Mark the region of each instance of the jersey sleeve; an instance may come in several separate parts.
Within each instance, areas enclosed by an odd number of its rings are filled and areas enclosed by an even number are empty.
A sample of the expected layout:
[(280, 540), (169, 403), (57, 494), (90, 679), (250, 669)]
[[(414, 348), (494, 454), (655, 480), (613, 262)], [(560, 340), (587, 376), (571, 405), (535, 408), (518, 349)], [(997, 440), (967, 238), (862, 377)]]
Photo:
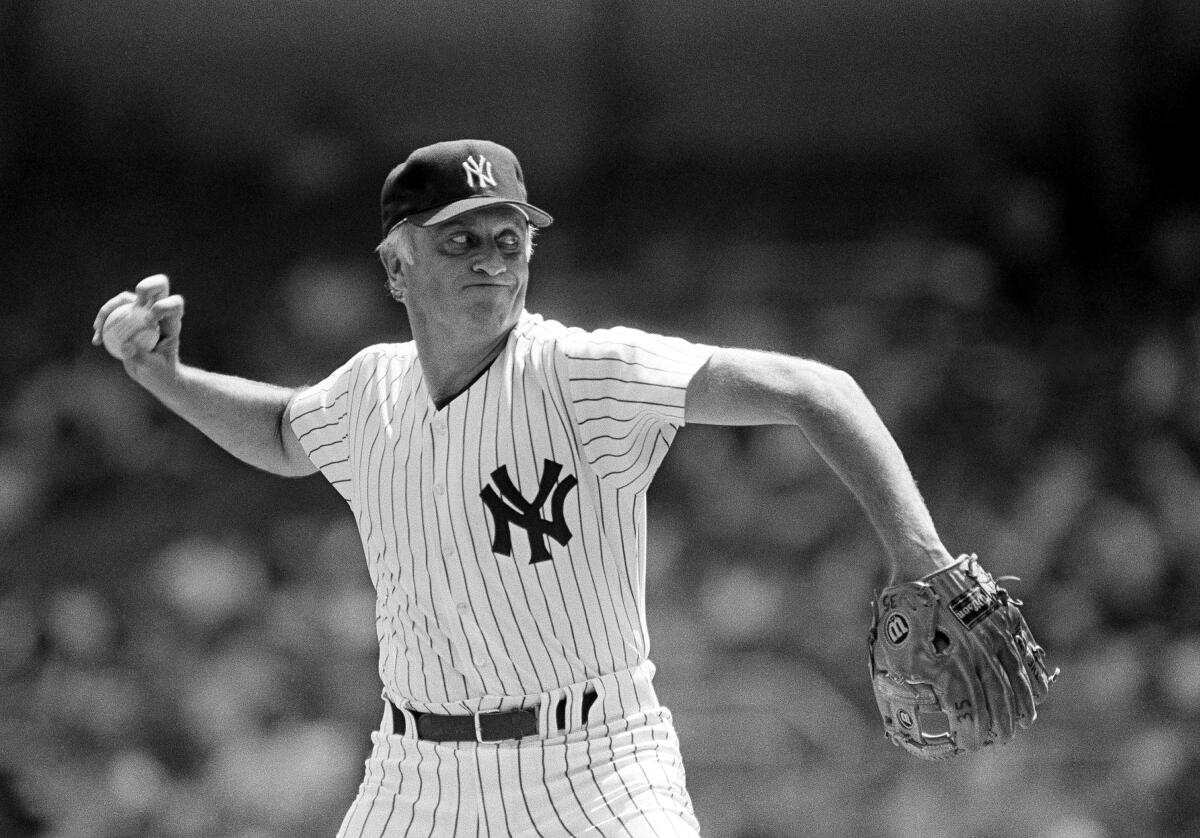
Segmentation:
[(594, 471), (603, 479), (614, 481), (621, 486), (647, 487), (679, 429), (684, 424), (686, 389), (697, 370), (708, 360), (715, 347), (622, 327), (588, 332), (572, 329), (560, 344), (566, 364), (568, 395), (573, 407), (584, 454)]
[(292, 400), (289, 415), (292, 428), (311, 461), (349, 503), (352, 489), (349, 438), (350, 411), (353, 385), (362, 358), (360, 353), (348, 361), (320, 382), (300, 391)]

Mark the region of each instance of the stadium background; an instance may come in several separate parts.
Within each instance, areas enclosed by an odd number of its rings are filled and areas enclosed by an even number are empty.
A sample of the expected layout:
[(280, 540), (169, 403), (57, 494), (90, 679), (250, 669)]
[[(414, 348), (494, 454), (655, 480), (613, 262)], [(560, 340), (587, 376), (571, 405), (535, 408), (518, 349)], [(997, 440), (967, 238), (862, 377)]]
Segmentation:
[(371, 594), (349, 514), (322, 480), (285, 481), (244, 468), (142, 394), (89, 338), (95, 308), (146, 274), (165, 271), (188, 300), (183, 356), (209, 368), (296, 385), (316, 379), (365, 343), (408, 336), (402, 310), (388, 303), (375, 257), (378, 188), (386, 171), (415, 145), (459, 135), (499, 139), (522, 156), (535, 201), (557, 216), (535, 259), (530, 308), (580, 325), (630, 324), (704, 340), (802, 353), (844, 367), (859, 379), (902, 444), (951, 551), (977, 551), (996, 574), (1017, 574), (1031, 624), (1064, 672), (1035, 729), (1000, 751), (944, 765), (919, 763), (883, 741), (866, 679), (864, 632), (883, 553), (853, 500), (794, 432), (689, 428), (682, 431), (651, 495), (650, 623), (663, 700), (676, 711), (698, 815), (710, 837), (800, 836), (1116, 838), (1200, 834), (1200, 204), (1200, 7), (1188, 0), (912, 0), (496, 3), (293, 0), (289, 3), (9, 0), (0, 5), (0, 723), (0, 835), (66, 838), (331, 836), (354, 790), (379, 709)]

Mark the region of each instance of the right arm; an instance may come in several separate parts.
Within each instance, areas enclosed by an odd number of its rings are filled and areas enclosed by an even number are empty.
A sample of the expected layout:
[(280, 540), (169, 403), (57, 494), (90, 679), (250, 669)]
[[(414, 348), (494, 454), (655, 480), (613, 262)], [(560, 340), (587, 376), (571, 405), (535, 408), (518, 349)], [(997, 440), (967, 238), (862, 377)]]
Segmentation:
[(95, 318), (93, 344), (99, 344), (106, 316), (127, 301), (148, 308), (162, 335), (152, 350), (141, 350), (131, 342), (122, 347), (121, 359), (129, 375), (164, 404), (234, 456), (255, 467), (284, 476), (304, 476), (316, 471), (296, 436), (288, 419), (288, 407), (296, 390), (203, 370), (180, 363), (178, 353), (184, 300), (179, 295), (168, 295), (168, 278), (159, 275), (140, 281), (135, 293), (123, 292), (105, 303)]

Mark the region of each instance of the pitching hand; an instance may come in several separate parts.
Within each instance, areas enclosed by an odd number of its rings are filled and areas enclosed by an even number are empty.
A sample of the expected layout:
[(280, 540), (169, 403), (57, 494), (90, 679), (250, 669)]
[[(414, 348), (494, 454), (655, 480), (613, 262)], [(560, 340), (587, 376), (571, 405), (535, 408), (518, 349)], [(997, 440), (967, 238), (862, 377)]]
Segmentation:
[(171, 371), (178, 363), (179, 340), (184, 304), (182, 296), (169, 294), (169, 280), (165, 275), (157, 274), (139, 281), (134, 292), (124, 291), (107, 301), (100, 309), (94, 321), (93, 345), (105, 345), (110, 353), (121, 360), (131, 375), (136, 371)]

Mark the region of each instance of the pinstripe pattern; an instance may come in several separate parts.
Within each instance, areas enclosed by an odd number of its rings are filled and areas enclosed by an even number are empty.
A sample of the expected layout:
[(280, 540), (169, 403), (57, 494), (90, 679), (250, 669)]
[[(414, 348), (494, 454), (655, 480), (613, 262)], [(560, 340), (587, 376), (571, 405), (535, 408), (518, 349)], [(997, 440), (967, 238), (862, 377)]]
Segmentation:
[[(429, 398), (413, 343), (369, 347), (293, 401), (291, 420), (302, 445), (355, 513), (377, 599), (379, 670), (386, 696), (422, 711), (455, 712), (520, 705), (520, 698), (636, 665), (648, 657), (644, 610), (646, 490), (683, 419), (686, 385), (711, 349), (622, 327), (589, 333), (524, 313), (492, 367), (439, 412)], [(565, 544), (546, 538), (551, 560), (532, 564), (527, 532), (512, 527), (512, 557), (492, 552), (497, 526), (479, 496), (502, 465), (526, 500), (535, 497), (546, 459), (559, 463), (579, 484), (567, 494), (563, 513), (572, 538)]]
[[(384, 696), (396, 704), (419, 712), (456, 713), (533, 706), (556, 690), (650, 667), (645, 614), (646, 490), (684, 419), (685, 388), (713, 348), (624, 328), (585, 332), (524, 312), (492, 366), (440, 411), (429, 397), (414, 343), (369, 346), (293, 401), (289, 420), (307, 453), (353, 510), (377, 597), (376, 622)], [(556, 752), (538, 740), (507, 752), (495, 746), (467, 760), (460, 745), (452, 748), (378, 733), (361, 792), (342, 829), (347, 837), (416, 834), (436, 823), (439, 834), (529, 834), (670, 835), (677, 821), (680, 835), (689, 835), (690, 809), (668, 712), (656, 704), (648, 677), (619, 685), (615, 719)], [(503, 780), (526, 791), (472, 817), (466, 798)], [(558, 505), (567, 531), (543, 535), (535, 527), (549, 522)], [(540, 495), (549, 499), (533, 512), (536, 520), (514, 518)], [(500, 501), (502, 467), (516, 490)], [(552, 486), (542, 484), (550, 462), (562, 468)], [(548, 553), (536, 561), (533, 538), (543, 541)], [(629, 722), (630, 707), (646, 715), (639, 724)]]
[[(699, 833), (686, 787), (684, 769), (670, 712), (659, 705), (650, 681), (654, 668), (649, 663), (592, 682), (602, 696), (590, 714), (590, 723), (570, 713), (573, 729), (563, 734), (496, 744), (426, 742), (392, 732), (390, 712), (372, 737), (373, 746), (359, 792), (343, 821), (337, 838), (382, 838), (450, 836), (586, 836), (620, 838), (695, 838)], [(543, 705), (550, 705), (565, 692), (560, 689), (539, 697)]]

